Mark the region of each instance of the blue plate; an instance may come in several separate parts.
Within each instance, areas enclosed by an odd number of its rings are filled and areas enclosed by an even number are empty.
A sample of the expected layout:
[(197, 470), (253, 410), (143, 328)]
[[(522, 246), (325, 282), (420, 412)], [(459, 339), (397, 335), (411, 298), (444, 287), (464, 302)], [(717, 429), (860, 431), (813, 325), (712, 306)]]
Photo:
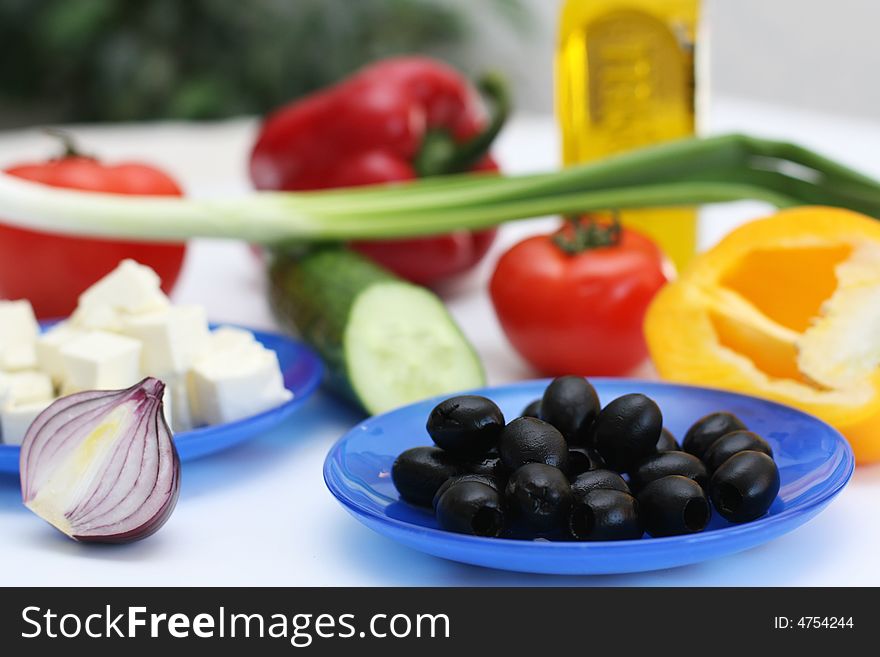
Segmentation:
[[(694, 535), (600, 543), (530, 541), (473, 537), (439, 530), (431, 512), (401, 502), (389, 476), (394, 457), (407, 448), (431, 443), (424, 424), (437, 399), (420, 402), (362, 422), (336, 443), (325, 461), (324, 478), (331, 492), (351, 514), (367, 526), (407, 546), (439, 557), (487, 567), (524, 572), (558, 574), (602, 574), (646, 571), (685, 565), (738, 552), (778, 537), (810, 520), (842, 490), (854, 470), (854, 459), (848, 444), (834, 428), (803, 412), (765, 400), (718, 390), (625, 379), (591, 379), (604, 403), (626, 393), (641, 392), (653, 398), (663, 410), (665, 426), (680, 438), (695, 420), (708, 413), (721, 410), (733, 412), (771, 443), (781, 476), (781, 491), (766, 517), (750, 523), (731, 525), (715, 514), (707, 530)], [(514, 418), (531, 400), (540, 397), (549, 379), (519, 383), (477, 391), (498, 403), (507, 418)]]
[[(293, 393), (293, 397), (283, 404), (248, 418), (221, 425), (209, 426), (179, 433), (174, 438), (182, 462), (224, 450), (267, 431), (284, 420), (313, 394), (321, 380), (323, 367), (319, 357), (306, 345), (280, 334), (252, 330), (257, 341), (276, 352), (283, 376), (285, 387)], [(18, 473), (20, 448), (13, 445), (0, 445), (0, 472)]]

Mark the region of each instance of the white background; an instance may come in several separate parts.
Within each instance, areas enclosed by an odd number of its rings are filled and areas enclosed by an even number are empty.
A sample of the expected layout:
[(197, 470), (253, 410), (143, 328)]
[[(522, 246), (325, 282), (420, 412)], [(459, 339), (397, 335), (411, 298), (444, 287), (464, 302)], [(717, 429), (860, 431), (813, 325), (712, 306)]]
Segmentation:
[[(180, 503), (168, 524), (149, 540), (123, 547), (86, 546), (67, 540), (22, 507), (16, 477), (0, 477), (0, 585), (445, 585), (841, 585), (880, 584), (880, 525), (875, 518), (880, 495), (880, 466), (858, 469), (852, 482), (836, 501), (811, 523), (782, 538), (742, 554), (687, 567), (638, 575), (566, 578), (516, 574), (462, 565), (414, 552), (371, 532), (348, 515), (326, 491), (321, 477), (322, 459), (335, 440), (360, 417), (350, 409), (321, 393), (281, 428), (224, 454), (184, 465)], [(198, 126), (174, 124), (74, 130), (86, 148), (111, 160), (135, 155), (169, 169), (193, 195), (228, 196), (247, 192), (244, 164), (255, 125), (250, 120)], [(757, 133), (794, 138), (880, 177), (880, 126), (863, 120), (839, 118), (740, 100), (716, 98), (708, 122), (713, 130), (744, 129)], [(176, 300), (206, 304), (212, 320), (237, 322), (265, 328), (274, 326), (264, 300), (261, 269), (243, 244), (199, 241), (193, 244)], [(499, 244), (478, 272), (446, 293), (451, 308), (485, 360), (492, 383), (533, 376), (501, 336), (485, 294), (485, 283), (499, 251), (524, 235), (546, 229), (553, 220), (535, 220), (505, 227)], [(520, 116), (503, 135), (498, 150), (504, 168), (512, 172), (554, 167), (558, 153), (554, 124), (549, 116)], [(51, 154), (54, 144), (35, 131), (0, 134), (0, 165)], [(702, 243), (709, 244), (742, 219), (758, 216), (765, 208), (750, 202), (705, 211)]]

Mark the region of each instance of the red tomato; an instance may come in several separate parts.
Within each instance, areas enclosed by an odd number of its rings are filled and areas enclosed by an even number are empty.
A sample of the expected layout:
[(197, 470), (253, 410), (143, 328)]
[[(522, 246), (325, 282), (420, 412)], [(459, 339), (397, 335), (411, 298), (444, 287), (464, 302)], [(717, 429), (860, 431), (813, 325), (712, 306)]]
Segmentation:
[[(162, 280), (162, 290), (170, 292), (178, 277), (185, 256), (185, 243), (155, 243), (85, 238), (33, 231), (0, 224), (0, 298), (29, 299), (38, 318), (68, 316), (75, 308), (78, 297), (83, 291), (117, 266), (121, 259), (131, 258), (154, 269)], [(144, 164), (126, 163), (110, 166), (91, 158), (73, 155), (44, 162), (19, 165), (7, 169), (6, 173), (51, 186), (123, 194), (182, 196), (182, 190), (168, 175)]]
[(558, 246), (553, 235), (536, 236), (518, 243), (500, 258), (490, 284), (491, 298), (502, 328), (517, 351), (541, 373), (551, 376), (568, 375), (619, 375), (627, 373), (644, 360), (648, 353), (642, 329), (643, 319), (651, 299), (667, 280), (663, 270), (663, 256), (656, 244), (637, 232), (622, 228), (618, 243), (569, 253)]

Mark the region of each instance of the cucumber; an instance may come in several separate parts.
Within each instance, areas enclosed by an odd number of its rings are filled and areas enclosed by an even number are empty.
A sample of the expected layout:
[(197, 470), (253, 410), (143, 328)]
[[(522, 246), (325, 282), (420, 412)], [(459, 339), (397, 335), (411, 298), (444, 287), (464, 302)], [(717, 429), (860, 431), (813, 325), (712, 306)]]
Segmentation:
[(327, 370), (327, 383), (335, 390), (354, 400), (371, 414), (380, 413), (424, 398), (485, 385), (484, 370), (473, 348), (438, 297), (426, 289), (404, 281), (362, 256), (339, 246), (320, 246), (298, 253), (292, 252), (276, 253), (270, 268), (271, 301), (280, 324), (294, 330), (322, 356)]

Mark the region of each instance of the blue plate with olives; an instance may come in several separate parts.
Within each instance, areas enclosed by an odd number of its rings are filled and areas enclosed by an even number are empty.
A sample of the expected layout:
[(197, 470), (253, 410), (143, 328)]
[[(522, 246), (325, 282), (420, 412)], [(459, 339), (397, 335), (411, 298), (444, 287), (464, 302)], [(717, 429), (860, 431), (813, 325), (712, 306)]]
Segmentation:
[(719, 390), (640, 380), (567, 377), (554, 380), (528, 381), (419, 402), (364, 421), (341, 438), (328, 454), (324, 468), (325, 483), (344, 508), (368, 527), (404, 545), (443, 558), (497, 569), (550, 574), (612, 574), (663, 569), (712, 559), (745, 550), (787, 533), (817, 515), (846, 485), (854, 469), (853, 453), (840, 433), (813, 416), (770, 401)]

